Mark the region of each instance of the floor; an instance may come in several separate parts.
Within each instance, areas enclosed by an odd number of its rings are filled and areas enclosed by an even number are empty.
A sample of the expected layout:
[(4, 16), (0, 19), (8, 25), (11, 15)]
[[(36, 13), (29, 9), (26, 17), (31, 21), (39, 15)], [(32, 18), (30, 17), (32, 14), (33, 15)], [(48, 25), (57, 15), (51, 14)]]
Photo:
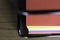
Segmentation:
[[(17, 16), (15, 12), (15, 11), (8, 2), (8, 0), (0, 0), (0, 40), (26, 40), (23, 38), (18, 36), (16, 28), (17, 24), (16, 26), (17, 22)], [(28, 40), (60, 40), (60, 38), (28, 38), (30, 39), (25, 39)]]

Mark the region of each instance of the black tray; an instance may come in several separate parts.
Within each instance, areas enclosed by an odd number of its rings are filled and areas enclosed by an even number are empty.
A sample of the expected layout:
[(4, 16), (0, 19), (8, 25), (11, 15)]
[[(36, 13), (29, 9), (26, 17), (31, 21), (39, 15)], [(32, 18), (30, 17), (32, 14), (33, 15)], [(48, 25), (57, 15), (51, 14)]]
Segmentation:
[[(43, 14), (47, 13), (50, 14), (52, 12), (60, 12), (60, 10), (37, 10), (33, 11), (35, 10), (29, 10), (31, 11), (26, 10), (26, 0), (18, 0), (18, 4), (19, 4), (18, 8), (15, 10), (17, 10), (17, 14), (18, 18), (17, 16), (18, 20), (17, 24), (18, 23), (17, 25), (18, 35), (22, 37), (30, 37), (28, 38), (33, 37), (44, 37), (54, 35), (60, 35), (60, 34), (49, 34), (51, 35), (47, 34), (43, 34), (45, 35), (39, 34), (41, 35), (33, 34), (28, 34), (29, 31), (27, 30), (29, 30), (26, 25), (26, 15), (22, 15), (22, 12), (28, 12), (30, 14)], [(14, 1), (16, 0), (14, 0), (13, 3), (15, 3)], [(16, 4), (14, 4), (14, 5), (15, 5)], [(20, 12), (20, 13), (19, 14), (19, 12)]]

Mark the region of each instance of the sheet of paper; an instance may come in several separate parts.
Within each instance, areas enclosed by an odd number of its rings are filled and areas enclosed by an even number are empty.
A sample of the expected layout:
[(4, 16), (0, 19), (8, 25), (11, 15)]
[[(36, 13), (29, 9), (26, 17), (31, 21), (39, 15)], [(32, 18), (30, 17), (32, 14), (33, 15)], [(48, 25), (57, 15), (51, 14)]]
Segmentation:
[(26, 16), (26, 23), (27, 27), (29, 30), (29, 34), (53, 34), (56, 33), (54, 34), (58, 33), (59, 35), (60, 31), (60, 15), (48, 14), (44, 15), (32, 15)]
[(26, 10), (60, 10), (60, 0), (26, 0)]

